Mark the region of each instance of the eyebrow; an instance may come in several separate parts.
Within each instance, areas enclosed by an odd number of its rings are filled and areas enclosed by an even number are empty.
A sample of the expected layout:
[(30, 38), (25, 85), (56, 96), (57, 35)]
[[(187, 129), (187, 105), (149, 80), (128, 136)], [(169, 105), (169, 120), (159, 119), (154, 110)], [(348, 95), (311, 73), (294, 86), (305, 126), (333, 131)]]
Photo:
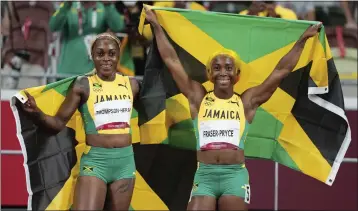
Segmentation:
[[(96, 50), (103, 50), (105, 49), (101, 47), (97, 47)], [(115, 48), (110, 48), (109, 51), (114, 51), (118, 49)]]

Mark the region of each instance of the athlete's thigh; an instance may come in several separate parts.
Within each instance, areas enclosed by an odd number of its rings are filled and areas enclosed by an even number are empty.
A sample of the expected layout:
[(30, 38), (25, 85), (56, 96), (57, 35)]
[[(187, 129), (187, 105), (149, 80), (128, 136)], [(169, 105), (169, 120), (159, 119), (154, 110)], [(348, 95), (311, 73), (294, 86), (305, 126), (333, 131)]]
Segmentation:
[(114, 182), (109, 186), (108, 191), (109, 196), (108, 207), (112, 210), (127, 210), (129, 209), (135, 183), (135, 178), (130, 178), (126, 179), (121, 179)]
[(78, 177), (75, 189), (74, 197), (74, 201), (72, 210), (101, 210), (103, 209), (107, 191), (107, 187), (106, 183), (102, 180), (96, 177), (92, 176), (82, 176)]
[(218, 206), (219, 210), (241, 210), (245, 211), (249, 208), (247, 208), (247, 204), (242, 197), (228, 195), (224, 195), (220, 197), (218, 201)]
[(197, 195), (199, 196), (192, 196), (188, 205), (187, 210), (216, 210), (216, 198), (211, 196), (201, 196)]
[(249, 182), (249, 177), (248, 170), (244, 167), (239, 165), (235, 165), (224, 174), (222, 175), (221, 180), (220, 186), (222, 195), (219, 199), (218, 204), (219, 206), (219, 210), (247, 210), (247, 206), (250, 202), (250, 191), (251, 193)]

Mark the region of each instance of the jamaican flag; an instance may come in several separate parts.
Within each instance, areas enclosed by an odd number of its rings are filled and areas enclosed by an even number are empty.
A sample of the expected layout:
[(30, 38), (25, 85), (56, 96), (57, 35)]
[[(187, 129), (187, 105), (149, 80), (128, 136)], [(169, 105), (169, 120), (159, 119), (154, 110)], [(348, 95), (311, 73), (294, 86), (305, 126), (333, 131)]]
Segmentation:
[[(269, 159), (296, 170), (327, 184), (332, 185), (340, 165), (351, 140), (350, 128), (345, 114), (342, 90), (339, 77), (331, 53), (330, 47), (323, 27), (318, 34), (307, 41), (298, 63), (291, 74), (282, 82), (269, 101), (259, 108), (249, 130), (245, 144), (245, 157), (251, 158)], [(234, 88), (237, 93), (241, 94), (246, 90), (263, 82), (274, 69), (281, 58), (290, 50), (301, 35), (309, 26), (318, 22), (286, 20), (280, 19), (186, 10), (180, 9), (151, 7), (155, 11), (159, 22), (176, 51), (188, 75), (193, 79), (203, 84), (208, 91), (213, 90), (213, 84), (207, 81), (205, 67), (208, 58), (215, 52), (221, 49), (226, 48), (236, 51), (242, 59), (242, 65), (240, 79)], [(139, 116), (139, 121), (141, 136), (141, 144), (164, 144), (189, 150), (195, 150), (194, 130), (190, 115), (188, 100), (181, 94), (167, 69), (161, 59), (154, 39), (148, 59), (143, 83), (146, 88), (141, 95), (143, 102), (146, 106)], [(142, 11), (139, 29), (140, 34), (147, 24), (145, 20), (145, 12)]]
[[(271, 159), (331, 185), (350, 142), (350, 132), (343, 108), (343, 98), (338, 75), (333, 62), (323, 29), (320, 35), (308, 41), (301, 59), (294, 72), (283, 82), (270, 101), (260, 108), (252, 125), (245, 148), (247, 157)], [(184, 96), (180, 94), (174, 82), (160, 58), (154, 40), (149, 52), (142, 89), (136, 107), (138, 112), (133, 112), (131, 126), (137, 172), (137, 176), (131, 206), (132, 210), (186, 210), (196, 166), (195, 136), (189, 113), (189, 105)], [(265, 79), (281, 57), (287, 53), (299, 36), (311, 22), (295, 22), (276, 19), (249, 17), (236, 15), (201, 12), (166, 8), (156, 10), (160, 22), (177, 51), (188, 74), (194, 79), (203, 83), (208, 89), (212, 89), (212, 85), (206, 81), (204, 67), (208, 55), (220, 48), (225, 47), (237, 51), (243, 59), (243, 65), (240, 82), (234, 89), (239, 93), (250, 87), (260, 83)], [(17, 134), (24, 156), (24, 165), (29, 196), (28, 208), (35, 210), (68, 210), (72, 205), (74, 189), (79, 172), (79, 162), (85, 146), (85, 136), (81, 116), (77, 110), (63, 130), (55, 135), (39, 125), (22, 109), (20, 101), (26, 100), (22, 91), (11, 99), (11, 106), (16, 120)], [(26, 89), (35, 99), (40, 109), (47, 114), (54, 115), (63, 101), (75, 77), (43, 86)], [(143, 13), (139, 30), (145, 23)]]
[[(27, 101), (26, 96), (22, 90), (11, 99), (11, 107), (16, 121), (17, 135), (23, 154), (27, 188), (29, 196), (28, 201), (28, 210), (68, 210), (72, 206), (74, 190), (79, 173), (80, 159), (85, 148), (85, 134), (81, 116), (77, 109), (63, 130), (56, 134), (41, 126), (27, 113), (22, 108), (21, 103)], [(190, 190), (193, 174), (196, 168), (195, 163), (196, 156), (194, 151), (172, 149), (164, 145), (139, 145), (140, 137), (137, 111), (133, 110), (131, 121), (132, 136), (136, 165), (137, 167), (135, 189), (131, 203), (131, 210), (167, 210), (170, 203), (181, 209), (185, 209), (189, 194), (181, 189)], [(38, 106), (45, 114), (55, 115), (65, 98), (69, 88), (77, 76), (47, 85), (26, 89), (35, 99)], [(192, 176), (184, 178), (175, 172), (179, 170)], [(178, 193), (174, 196), (173, 191)], [(158, 192), (162, 193), (160, 198)], [(165, 204), (162, 199), (166, 199)]]

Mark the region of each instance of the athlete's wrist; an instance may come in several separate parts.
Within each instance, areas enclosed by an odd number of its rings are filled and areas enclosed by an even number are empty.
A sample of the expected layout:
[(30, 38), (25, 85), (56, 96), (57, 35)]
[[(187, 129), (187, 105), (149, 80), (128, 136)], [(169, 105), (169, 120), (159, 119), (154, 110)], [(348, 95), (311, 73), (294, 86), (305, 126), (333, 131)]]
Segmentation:
[(41, 110), (37, 108), (36, 111), (33, 112), (33, 115), (37, 120), (42, 121), (45, 119), (45, 115)]
[(154, 29), (155, 30), (159, 30), (161, 28), (160, 24), (156, 21), (154, 21), (150, 22), (150, 23)]

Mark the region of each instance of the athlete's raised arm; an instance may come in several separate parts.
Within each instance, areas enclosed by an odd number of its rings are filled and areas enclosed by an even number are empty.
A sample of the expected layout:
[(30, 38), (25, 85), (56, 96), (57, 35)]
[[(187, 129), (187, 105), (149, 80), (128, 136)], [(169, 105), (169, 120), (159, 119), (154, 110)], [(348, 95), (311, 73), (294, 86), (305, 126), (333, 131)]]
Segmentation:
[(273, 71), (263, 83), (257, 86), (251, 88), (245, 91), (242, 96), (242, 99), (245, 106), (245, 112), (249, 122), (251, 122), (255, 113), (256, 109), (262, 104), (268, 101), (273, 94), (276, 90), (282, 80), (289, 75), (294, 68), (297, 64), (304, 48), (306, 42), (309, 38), (315, 36), (321, 26), (321, 23), (314, 25), (309, 27), (301, 36), (290, 51), (280, 60)]
[(206, 92), (204, 87), (200, 83), (195, 81), (191, 79), (185, 71), (175, 50), (171, 44), (168, 40), (165, 34), (158, 21), (156, 16), (152, 10), (145, 6), (146, 16), (147, 21), (152, 25), (159, 52), (163, 61), (168, 68), (181, 92), (186, 96), (191, 104), (199, 105)]
[(29, 113), (33, 115), (42, 125), (57, 132), (61, 131), (70, 119), (77, 109), (82, 101), (86, 101), (88, 97), (89, 91), (89, 85), (87, 77), (78, 77), (73, 83), (64, 101), (55, 116), (46, 115), (42, 112), (40, 108), (38, 108), (35, 100), (29, 93), (25, 91), (26, 96), (27, 95), (28, 99), (26, 103), (22, 105), (24, 110)]

